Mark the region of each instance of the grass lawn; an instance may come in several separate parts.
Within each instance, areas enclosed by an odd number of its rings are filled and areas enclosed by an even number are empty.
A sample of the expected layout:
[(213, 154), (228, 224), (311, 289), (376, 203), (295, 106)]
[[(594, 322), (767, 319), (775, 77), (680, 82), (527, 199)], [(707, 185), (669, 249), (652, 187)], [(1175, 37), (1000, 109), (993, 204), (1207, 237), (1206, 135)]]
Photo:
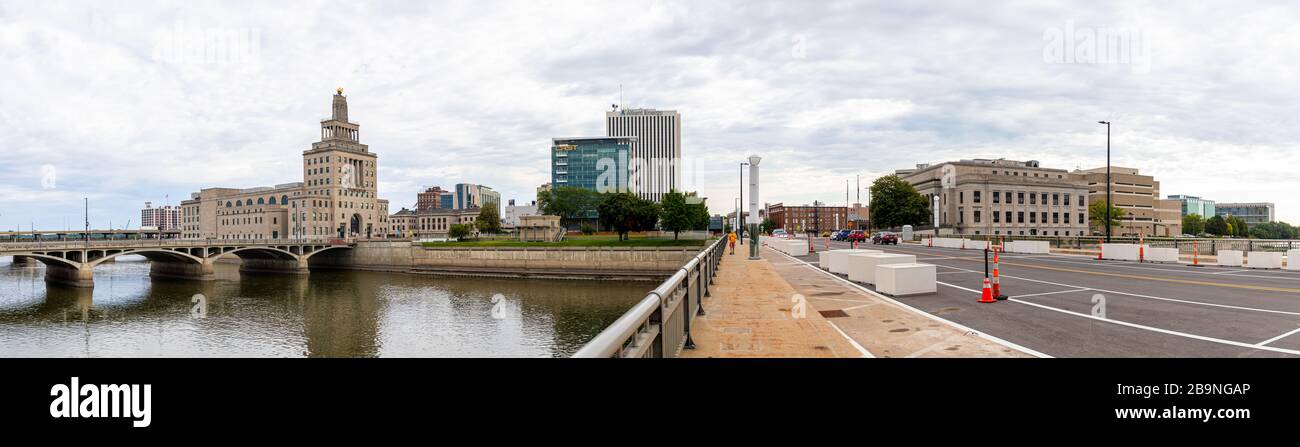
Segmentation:
[(540, 248), (551, 247), (702, 247), (706, 242), (702, 240), (679, 240), (655, 238), (650, 238), (633, 234), (627, 241), (619, 241), (617, 235), (567, 235), (564, 241), (558, 242), (522, 242), (515, 240), (498, 239), (494, 240), (473, 240), (453, 242), (425, 242), (421, 244), (426, 247), (536, 247)]

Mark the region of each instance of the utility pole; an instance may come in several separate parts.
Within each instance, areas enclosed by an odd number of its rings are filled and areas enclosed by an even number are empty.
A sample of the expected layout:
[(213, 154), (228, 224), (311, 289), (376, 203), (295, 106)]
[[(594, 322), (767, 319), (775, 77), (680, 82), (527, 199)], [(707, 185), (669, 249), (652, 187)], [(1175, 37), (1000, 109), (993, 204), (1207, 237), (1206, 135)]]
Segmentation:
[(737, 208), (738, 238), (740, 245), (744, 245), (744, 233), (746, 222), (744, 215), (744, 211), (743, 207), (745, 202), (743, 201), (745, 184), (744, 181), (744, 167), (749, 165), (751, 163), (745, 162), (740, 162), (740, 207)]
[(84, 208), (85, 228), (83, 236), (85, 239), (88, 246), (90, 240), (89, 231), (88, 208), (88, 198), (83, 198), (84, 202)]

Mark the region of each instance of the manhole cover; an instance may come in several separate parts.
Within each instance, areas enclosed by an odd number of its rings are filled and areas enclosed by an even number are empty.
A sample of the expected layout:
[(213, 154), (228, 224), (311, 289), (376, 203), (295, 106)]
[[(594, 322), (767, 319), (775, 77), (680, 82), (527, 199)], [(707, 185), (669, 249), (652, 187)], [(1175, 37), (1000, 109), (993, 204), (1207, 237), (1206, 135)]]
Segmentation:
[(825, 318), (839, 318), (848, 317), (849, 315), (842, 310), (837, 309), (833, 310), (818, 311)]

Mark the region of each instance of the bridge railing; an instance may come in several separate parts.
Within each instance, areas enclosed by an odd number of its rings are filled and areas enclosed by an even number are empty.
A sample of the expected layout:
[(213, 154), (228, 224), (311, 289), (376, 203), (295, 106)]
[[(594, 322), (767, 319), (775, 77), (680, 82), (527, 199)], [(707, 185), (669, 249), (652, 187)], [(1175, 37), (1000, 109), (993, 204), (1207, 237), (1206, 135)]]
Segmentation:
[(338, 245), (340, 241), (328, 239), (143, 239), (123, 239), (119, 240), (94, 240), (90, 241), (80, 240), (33, 242), (0, 242), (0, 251), (29, 250), (91, 249), (98, 248), (137, 248), (160, 247), (195, 247), (225, 245), (235, 246), (252, 245), (298, 245), (305, 244)]
[(702, 251), (573, 355), (574, 358), (591, 358), (676, 357), (683, 348), (695, 348), (690, 333), (692, 324), (697, 316), (703, 314), (702, 299), (707, 296), (725, 248), (722, 239), (718, 239)]

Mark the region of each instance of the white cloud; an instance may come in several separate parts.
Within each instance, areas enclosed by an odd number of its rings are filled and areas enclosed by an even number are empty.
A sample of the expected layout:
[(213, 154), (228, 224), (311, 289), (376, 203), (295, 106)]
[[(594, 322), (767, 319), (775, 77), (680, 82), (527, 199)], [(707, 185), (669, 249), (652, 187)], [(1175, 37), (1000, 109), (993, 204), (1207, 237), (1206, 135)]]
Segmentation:
[[(602, 112), (622, 94), (625, 104), (681, 111), (688, 176), (717, 212), (728, 211), (736, 194), (738, 163), (751, 152), (764, 156), (763, 202), (842, 202), (845, 184), (861, 173), (864, 186), (875, 177), (916, 163), (978, 157), (1042, 160), (1045, 165), (1070, 169), (1104, 164), (1104, 131), (1095, 121), (1114, 120), (1115, 161), (1156, 175), (1164, 194), (1193, 194), (1221, 201), (1274, 201), (1280, 217), (1300, 224), (1300, 200), (1292, 197), (1299, 127), (1292, 111), (1300, 100), (1299, 73), (1293, 62), (1300, 53), (1300, 9), (1286, 2), (1162, 6), (1120, 2), (1047, 5), (952, 2), (558, 2), (456, 1), (431, 4), (407, 2), (321, 2), (294, 5), (199, 3), (172, 10), (149, 3), (124, 4), (6, 3), (0, 7), (0, 56), (5, 74), (0, 100), (0, 228), (62, 226), (65, 215), (80, 216), (81, 197), (91, 197), (93, 225), (122, 224), (146, 201), (178, 200), (203, 187), (267, 185), (300, 180), (300, 152), (318, 137), (317, 121), (328, 113), (329, 95), (337, 85), (348, 90), (353, 120), (362, 124), (362, 138), (380, 157), (380, 193), (397, 207), (411, 205), (420, 186), (469, 182), (491, 185), (509, 199), (530, 200), (537, 185), (548, 181), (549, 138), (600, 134)], [(1066, 26), (1141, 30), (1151, 46), (1151, 69), (1143, 73), (1115, 64), (1054, 64), (1043, 61), (1044, 30)], [(160, 45), (173, 44), (182, 31), (245, 32), (257, 38), (255, 51), (213, 62), (159, 58)], [(41, 188), (40, 166), (54, 165), (60, 175), (55, 191)]]

